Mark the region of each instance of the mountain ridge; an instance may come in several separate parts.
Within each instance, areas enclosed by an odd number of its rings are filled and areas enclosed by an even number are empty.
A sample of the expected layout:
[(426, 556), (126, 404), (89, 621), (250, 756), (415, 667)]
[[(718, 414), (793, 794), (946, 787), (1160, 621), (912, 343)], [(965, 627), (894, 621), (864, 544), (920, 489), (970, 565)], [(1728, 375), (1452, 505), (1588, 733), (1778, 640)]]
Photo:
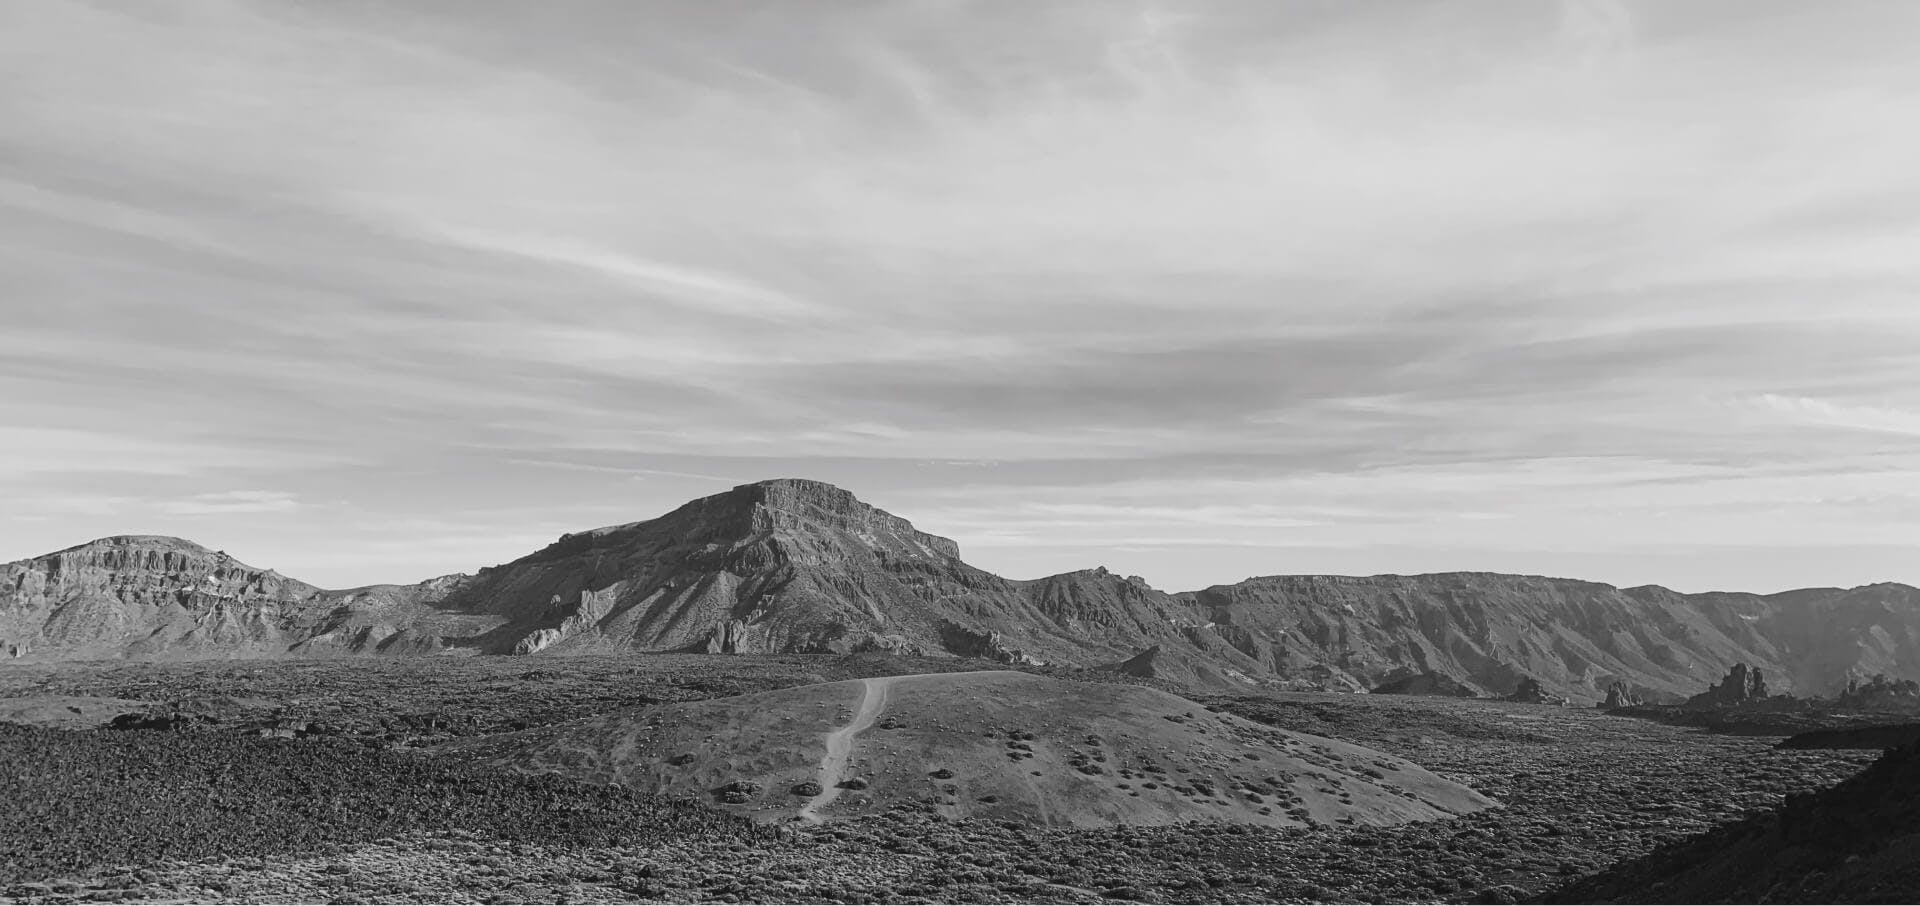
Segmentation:
[(1173, 594), (1101, 566), (1017, 581), (966, 564), (957, 541), (926, 532), (830, 483), (773, 478), (688, 502), (656, 518), (569, 533), (515, 561), (411, 584), (325, 590), (170, 535), (115, 535), (0, 567), (0, 651), (16, 659), (233, 657), (297, 655), (653, 651), (748, 653), (886, 651), (1092, 667), (1125, 662), (1156, 646), (1162, 662), (1201, 682), (1362, 691), (1418, 674), (1441, 674), (1484, 694), (1503, 694), (1528, 677), (1562, 693), (1598, 699), (1613, 682), (1655, 700), (1692, 694), (1738, 661), (1761, 665), (1787, 688), (1805, 693), (1843, 684), (1848, 673), (1906, 675), (1920, 669), (1920, 589), (1894, 582), (1760, 594), (1733, 592), (1685, 594), (1653, 584), (1621, 588), (1590, 580), (1471, 571), (1363, 576), (1273, 575)]

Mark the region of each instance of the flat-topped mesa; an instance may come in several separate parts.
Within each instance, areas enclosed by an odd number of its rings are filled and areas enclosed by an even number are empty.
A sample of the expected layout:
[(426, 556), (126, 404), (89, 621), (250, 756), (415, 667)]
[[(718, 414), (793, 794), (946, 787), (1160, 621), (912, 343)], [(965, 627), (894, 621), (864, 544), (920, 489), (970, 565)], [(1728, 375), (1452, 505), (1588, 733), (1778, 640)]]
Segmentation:
[(729, 491), (694, 500), (656, 518), (563, 535), (552, 544), (522, 560), (554, 560), (591, 551), (626, 547), (635, 539), (667, 533), (684, 539), (729, 545), (778, 537), (791, 542), (789, 553), (816, 548), (838, 535), (888, 556), (959, 558), (959, 545), (951, 539), (919, 531), (909, 521), (860, 501), (851, 493), (828, 483), (804, 479), (772, 479), (736, 486)]
[(244, 596), (305, 597), (317, 589), (269, 570), (249, 566), (221, 551), (213, 551), (186, 539), (157, 535), (119, 535), (99, 539), (11, 565), (10, 584), (15, 592), (27, 592), (30, 584), (41, 588), (101, 584), (131, 589), (146, 585), (185, 585), (218, 599)]
[(117, 535), (97, 539), (62, 550), (32, 558), (32, 562), (48, 563), (88, 564), (115, 569), (161, 569), (198, 562), (209, 562), (226, 556), (189, 540), (171, 536), (153, 535)]
[(828, 483), (806, 479), (788, 478), (761, 481), (736, 487), (728, 494), (739, 495), (754, 505), (754, 527), (756, 531), (803, 536), (825, 528), (847, 533), (875, 548), (908, 556), (940, 556), (957, 559), (960, 555), (958, 544), (950, 539), (917, 530), (910, 521), (860, 501), (853, 493)]

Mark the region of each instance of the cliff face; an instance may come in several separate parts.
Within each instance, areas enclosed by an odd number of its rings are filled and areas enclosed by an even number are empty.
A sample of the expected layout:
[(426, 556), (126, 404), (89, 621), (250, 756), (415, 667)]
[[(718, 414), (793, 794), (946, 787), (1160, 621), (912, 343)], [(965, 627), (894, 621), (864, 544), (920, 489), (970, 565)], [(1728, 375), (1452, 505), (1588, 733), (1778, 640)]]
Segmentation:
[(1204, 683), (1363, 691), (1419, 674), (1483, 695), (1503, 695), (1531, 677), (1551, 693), (1594, 702), (1617, 684), (1650, 698), (1677, 701), (1704, 688), (1740, 662), (1763, 670), (1776, 691), (1831, 695), (1852, 675), (1908, 676), (1920, 662), (1920, 591), (1899, 584), (1785, 593), (1683, 595), (1657, 587), (1623, 589), (1573, 580), (1477, 573), (1373, 577), (1275, 576), (1174, 595), (1099, 568), (1022, 582), (1005, 579), (962, 562), (957, 545), (822, 482), (776, 479), (693, 501), (659, 518), (572, 534), (510, 564), (416, 584), (326, 592), (177, 539), (134, 536), (111, 538), (0, 568), (0, 654), (36, 659), (364, 654), (694, 651), (733, 653), (896, 651), (1089, 666), (1127, 662), (1151, 648), (1152, 672)]
[(234, 651), (237, 656), (273, 650), (288, 643), (287, 633), (319, 590), (180, 539), (157, 536), (115, 536), (0, 568), (0, 645), (9, 656), (24, 657), (45, 650), (68, 656), (99, 657), (203, 647)]
[(226, 658), (375, 653), (411, 653), (444, 648), (447, 642), (431, 632), (447, 621), (415, 600), (424, 592), (447, 585), (447, 579), (413, 585), (328, 592), (178, 538), (141, 535), (110, 537), (32, 559), (0, 565), (0, 653), (15, 659)]

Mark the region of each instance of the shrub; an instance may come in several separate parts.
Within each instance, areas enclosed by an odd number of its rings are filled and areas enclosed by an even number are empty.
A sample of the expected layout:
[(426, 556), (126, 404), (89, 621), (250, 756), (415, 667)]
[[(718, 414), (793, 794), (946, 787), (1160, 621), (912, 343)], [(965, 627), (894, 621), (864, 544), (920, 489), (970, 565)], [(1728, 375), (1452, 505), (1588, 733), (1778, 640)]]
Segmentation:
[(71, 874), (99, 866), (218, 856), (250, 856), (309, 851), (320, 845), (363, 842), (418, 832), (469, 830), (508, 841), (594, 845), (644, 844), (696, 836), (771, 840), (779, 831), (692, 801), (651, 798), (630, 790), (592, 785), (548, 775), (526, 776), (445, 760), (377, 751), (349, 743), (205, 733), (109, 733), (64, 731), (0, 724), (0, 793), (7, 819), (0, 821), (0, 882), (10, 883)]

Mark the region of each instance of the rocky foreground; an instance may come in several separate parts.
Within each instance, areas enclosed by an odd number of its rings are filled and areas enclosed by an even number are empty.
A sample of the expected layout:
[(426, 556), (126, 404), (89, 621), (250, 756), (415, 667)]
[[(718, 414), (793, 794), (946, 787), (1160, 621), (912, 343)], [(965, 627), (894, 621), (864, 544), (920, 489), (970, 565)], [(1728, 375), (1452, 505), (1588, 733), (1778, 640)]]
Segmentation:
[[(1203, 704), (1290, 731), (1343, 739), (1419, 763), (1502, 804), (1475, 814), (1396, 827), (1195, 825), (1070, 830), (994, 820), (953, 821), (925, 811), (903, 810), (761, 838), (747, 832), (690, 835), (680, 840), (540, 838), (482, 824), (369, 824), (360, 811), (328, 805), (403, 793), (396, 772), (344, 771), (327, 774), (287, 816), (340, 815), (332, 841), (219, 853), (98, 848), (89, 867), (13, 872), (0, 895), (33, 903), (89, 900), (497, 902), (1152, 902), (1499, 902), (1536, 896), (1725, 822), (1739, 820), (1850, 776), (1877, 752), (1775, 749), (1773, 738), (1721, 736), (1578, 708), (1459, 699), (1300, 694), (1214, 697)], [(261, 741), (291, 754), (326, 744), (405, 752), (518, 722), (541, 726), (623, 701), (679, 701), (885, 672), (892, 658), (628, 657), (529, 662), (515, 659), (220, 664), (0, 670), (0, 691), (114, 698), (268, 696), (299, 703), (285, 712), (337, 732), (317, 738)], [(255, 795), (250, 814), (281, 813), (254, 785), (202, 785), (218, 758), (186, 769), (170, 808), (209, 820), (236, 806), (214, 794)], [(109, 796), (66, 797), (76, 811), (54, 828), (120, 825), (141, 814)], [(556, 812), (588, 833), (620, 820), (578, 798), (562, 798), (585, 809)], [(0, 843), (0, 855), (53, 842), (15, 832)], [(231, 732), (209, 723), (206, 730), (137, 731), (160, 744), (185, 734)], [(506, 814), (529, 814), (532, 801), (501, 793)]]
[(1777, 808), (1661, 848), (1642, 858), (1629, 860), (1552, 893), (1549, 901), (1572, 903), (1611, 902), (1648, 903), (1747, 902), (1910, 903), (1920, 891), (1920, 749), (1910, 744), (1890, 750), (1863, 772), (1829, 790), (1793, 796)]

